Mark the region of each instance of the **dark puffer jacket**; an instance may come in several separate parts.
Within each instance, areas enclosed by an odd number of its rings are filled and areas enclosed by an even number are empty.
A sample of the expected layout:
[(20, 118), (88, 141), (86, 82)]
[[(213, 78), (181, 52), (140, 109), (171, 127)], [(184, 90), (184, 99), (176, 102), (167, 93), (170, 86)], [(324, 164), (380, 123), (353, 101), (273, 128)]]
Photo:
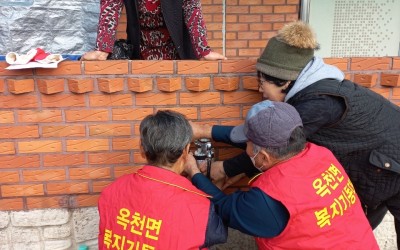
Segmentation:
[[(346, 80), (341, 82), (334, 80), (325, 79), (315, 83), (295, 94), (288, 102), (296, 108), (305, 122), (309, 111), (298, 106), (321, 95), (335, 96), (343, 99), (345, 106), (345, 111), (341, 118), (334, 124), (320, 129), (308, 136), (308, 140), (317, 144), (329, 148), (344, 166), (352, 181), (363, 203), (372, 208), (392, 199), (391, 204), (398, 204), (393, 207), (388, 206), (389, 210), (400, 220), (400, 212), (395, 210), (400, 210), (400, 201), (399, 197), (400, 189), (400, 108), (376, 93)], [(329, 111), (331, 107), (323, 107)]]

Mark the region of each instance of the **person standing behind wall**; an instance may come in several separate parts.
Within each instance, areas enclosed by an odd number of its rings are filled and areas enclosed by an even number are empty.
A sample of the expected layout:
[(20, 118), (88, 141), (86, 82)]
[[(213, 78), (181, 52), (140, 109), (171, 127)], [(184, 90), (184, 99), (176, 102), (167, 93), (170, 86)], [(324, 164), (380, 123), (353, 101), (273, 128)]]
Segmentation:
[(192, 138), (192, 130), (187, 120), (181, 114), (171, 111), (159, 111), (155, 114), (147, 116), (140, 124), (140, 145), (142, 155), (149, 163), (134, 173), (121, 177), (103, 190), (99, 198), (98, 207), (100, 217), (98, 243), (100, 250), (107, 249), (203, 249), (219, 243), (225, 243), (227, 238), (227, 229), (223, 224), (221, 219), (216, 213), (213, 205), (208, 198), (209, 196), (192, 185), (188, 179), (182, 175), (185, 169), (183, 165), (196, 160), (189, 152), (190, 143)]
[(127, 42), (133, 46), (133, 52), (129, 59), (156, 60), (200, 59), (211, 60), (224, 60), (228, 58), (216, 52), (212, 51), (207, 42), (207, 35), (206, 26), (203, 18), (200, 0), (104, 0), (100, 0), (100, 6), (101, 4), (96, 47), (94, 51), (87, 52), (82, 56), (82, 60), (106, 60), (113, 51), (114, 43), (116, 39), (116, 31), (121, 11), (124, 4), (127, 16)]

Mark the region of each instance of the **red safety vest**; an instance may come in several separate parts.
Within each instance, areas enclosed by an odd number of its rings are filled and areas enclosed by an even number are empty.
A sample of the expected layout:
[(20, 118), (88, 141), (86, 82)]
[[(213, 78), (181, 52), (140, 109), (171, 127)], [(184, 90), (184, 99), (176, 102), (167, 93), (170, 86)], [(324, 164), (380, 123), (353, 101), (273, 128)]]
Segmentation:
[(207, 195), (192, 185), (189, 180), (168, 170), (151, 166), (146, 166), (135, 173), (123, 176), (102, 191), (98, 205), (100, 220), (98, 241), (100, 250), (105, 249), (143, 249), (176, 250), (197, 249), (204, 244), (209, 213), (210, 203)]
[(272, 197), (280, 202), (288, 209), (290, 216), (287, 226), (279, 236), (271, 238), (256, 238), (259, 249), (364, 249), (379, 249), (371, 228), (360, 205), (360, 201), (344, 169), (329, 150), (311, 143), (307, 143), (306, 149), (296, 156), (271, 168), (258, 177), (250, 186), (259, 188)]

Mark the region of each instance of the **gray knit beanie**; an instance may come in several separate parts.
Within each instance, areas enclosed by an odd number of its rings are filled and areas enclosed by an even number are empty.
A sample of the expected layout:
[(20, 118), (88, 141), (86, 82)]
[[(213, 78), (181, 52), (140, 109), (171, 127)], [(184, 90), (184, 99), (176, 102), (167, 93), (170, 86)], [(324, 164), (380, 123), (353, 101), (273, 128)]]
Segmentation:
[(319, 48), (319, 46), (309, 24), (299, 21), (286, 24), (278, 33), (278, 35), (270, 39), (262, 54), (257, 61), (256, 66), (257, 70), (265, 74), (284, 80), (296, 80), (302, 70), (314, 56), (314, 50)]

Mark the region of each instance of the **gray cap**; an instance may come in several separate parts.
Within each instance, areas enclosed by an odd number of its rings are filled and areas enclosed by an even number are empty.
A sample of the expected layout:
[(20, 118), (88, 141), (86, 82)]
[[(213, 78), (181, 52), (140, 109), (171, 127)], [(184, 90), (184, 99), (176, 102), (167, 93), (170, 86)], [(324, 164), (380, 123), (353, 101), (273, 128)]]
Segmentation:
[(247, 114), (245, 123), (236, 127), (231, 131), (230, 138), (234, 143), (242, 143), (248, 141), (250, 141), (259, 146), (264, 147), (271, 147), (278, 148), (288, 145), (291, 134), (296, 127), (303, 126), (302, 121), (299, 114), (293, 106), (283, 102), (274, 102), (267, 100), (254, 104)]

